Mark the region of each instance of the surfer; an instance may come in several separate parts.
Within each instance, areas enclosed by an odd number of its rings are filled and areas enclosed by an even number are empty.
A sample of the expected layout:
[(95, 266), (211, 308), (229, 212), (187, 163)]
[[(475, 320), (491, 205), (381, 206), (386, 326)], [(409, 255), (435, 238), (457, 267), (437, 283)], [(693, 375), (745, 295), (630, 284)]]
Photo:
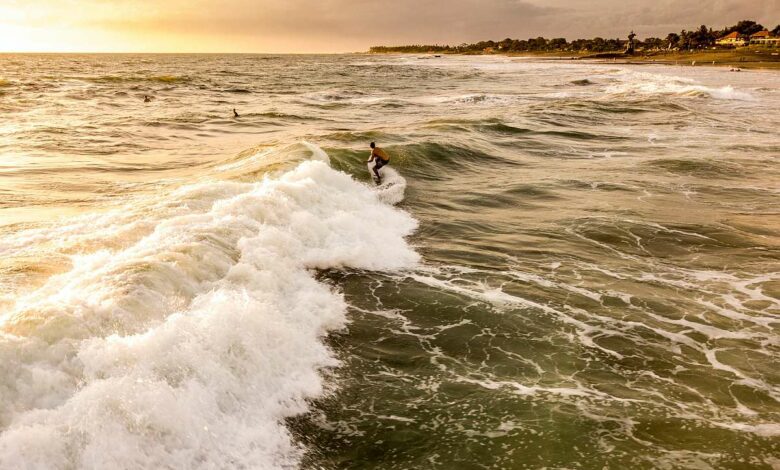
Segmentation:
[(147, 103), (151, 102), (151, 98), (147, 95), (144, 95), (144, 102)]
[(391, 157), (382, 149), (376, 146), (375, 142), (371, 142), (370, 147), (372, 150), (369, 158), (366, 162), (376, 162), (372, 170), (376, 176), (377, 183), (381, 183), (381, 177), (379, 173), (379, 169), (388, 164)]
[(235, 107), (233, 110), (234, 118), (238, 118), (239, 116), (239, 115), (236, 110)]

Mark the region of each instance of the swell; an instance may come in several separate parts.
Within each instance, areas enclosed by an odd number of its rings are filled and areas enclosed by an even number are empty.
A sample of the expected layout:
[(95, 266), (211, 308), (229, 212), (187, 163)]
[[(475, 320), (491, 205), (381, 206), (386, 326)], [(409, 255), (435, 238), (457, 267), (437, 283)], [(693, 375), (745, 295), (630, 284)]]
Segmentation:
[[(455, 142), (448, 142), (430, 141), (422, 143), (416, 143), (389, 145), (385, 147), (392, 156), (391, 163), (393, 167), (401, 169), (404, 174), (421, 180), (437, 181), (452, 177), (457, 174), (481, 172), (491, 168), (500, 169), (519, 165), (518, 162), (500, 155), (487, 145), (482, 145), (475, 139), (470, 140), (462, 138)], [(362, 174), (366, 170), (361, 168), (366, 157), (366, 152), (340, 147), (328, 148), (335, 165), (344, 170), (354, 174)]]
[(153, 82), (166, 84), (185, 83), (191, 81), (190, 77), (178, 75), (151, 75), (147, 76), (141, 75), (103, 75), (105, 76), (77, 77), (86, 81), (98, 83), (114, 83), (137, 82)]

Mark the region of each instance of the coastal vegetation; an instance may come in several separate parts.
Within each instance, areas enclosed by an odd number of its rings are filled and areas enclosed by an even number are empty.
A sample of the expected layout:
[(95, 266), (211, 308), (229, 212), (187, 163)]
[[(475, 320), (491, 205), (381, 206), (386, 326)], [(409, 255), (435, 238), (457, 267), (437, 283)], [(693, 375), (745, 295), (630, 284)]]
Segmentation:
[[(487, 40), (470, 44), (464, 43), (456, 46), (448, 45), (415, 45), (393, 46), (375, 46), (370, 48), (371, 53), (440, 53), (477, 54), (498, 52), (503, 53), (558, 53), (562, 52), (578, 54), (585, 53), (598, 53), (621, 52), (626, 49), (626, 39), (595, 37), (591, 39), (578, 39), (570, 41), (563, 37), (551, 38), (538, 37), (526, 39), (514, 39), (508, 38), (499, 41)], [(643, 40), (635, 39), (634, 44), (636, 52), (663, 51), (693, 51), (716, 47), (716, 40), (733, 32), (746, 37), (768, 28), (751, 20), (743, 20), (732, 26), (719, 30), (704, 25), (690, 30), (683, 30), (678, 33), (669, 33), (664, 38), (648, 37)], [(770, 31), (773, 36), (780, 36), (780, 24)]]

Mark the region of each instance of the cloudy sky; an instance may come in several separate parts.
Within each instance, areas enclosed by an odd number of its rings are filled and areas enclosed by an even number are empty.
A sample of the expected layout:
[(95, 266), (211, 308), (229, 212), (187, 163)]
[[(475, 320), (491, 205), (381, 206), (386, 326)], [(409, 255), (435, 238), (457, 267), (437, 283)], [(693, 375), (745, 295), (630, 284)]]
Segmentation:
[(632, 28), (640, 37), (665, 36), (668, 32), (694, 28), (701, 24), (722, 28), (743, 19), (753, 19), (772, 29), (780, 20), (780, 0), (710, 0), (703, 2), (679, 0), (298, 0), (0, 0), (0, 51), (116, 51), (139, 52), (343, 52), (368, 50), (368, 46), (419, 43), (456, 44), (486, 39), (544, 37), (564, 37), (570, 40), (583, 37), (623, 37)]

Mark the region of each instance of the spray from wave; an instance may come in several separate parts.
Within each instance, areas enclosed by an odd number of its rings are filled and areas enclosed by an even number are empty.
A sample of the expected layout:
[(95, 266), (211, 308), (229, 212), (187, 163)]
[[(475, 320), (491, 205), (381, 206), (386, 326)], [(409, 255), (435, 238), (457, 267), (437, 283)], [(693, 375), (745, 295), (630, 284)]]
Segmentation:
[(219, 181), (183, 186), (160, 201), (84, 217), (47, 229), (18, 233), (0, 244), (4, 252), (36, 238), (43, 247), (46, 239), (62, 241), (52, 249), (70, 261), (67, 269), (42, 281), (35, 289), (17, 292), (0, 324), (0, 468), (276, 468), (296, 465), (302, 454), (281, 421), (307, 410), (306, 400), (324, 393), (320, 369), (338, 364), (322, 340), (328, 332), (346, 325), (346, 305), (341, 295), (315, 279), (313, 269), (398, 270), (416, 265), (419, 257), (404, 240), (416, 227), (416, 221), (408, 214), (381, 201), (377, 193), (319, 160), (303, 162), (277, 177), (249, 183)]

